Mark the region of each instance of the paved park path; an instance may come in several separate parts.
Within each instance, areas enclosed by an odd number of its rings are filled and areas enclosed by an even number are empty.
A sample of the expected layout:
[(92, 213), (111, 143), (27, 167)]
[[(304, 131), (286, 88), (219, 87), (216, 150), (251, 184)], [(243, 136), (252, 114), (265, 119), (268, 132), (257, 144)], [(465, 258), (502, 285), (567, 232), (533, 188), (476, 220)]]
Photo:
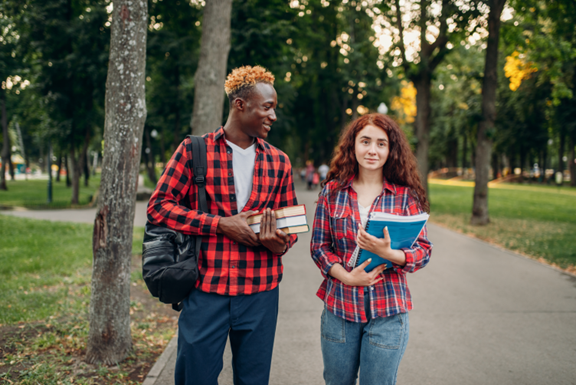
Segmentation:
[[(398, 384), (436, 384), (443, 385), (490, 384), (505, 385), (576, 384), (576, 278), (516, 254), (435, 225), (429, 224), (429, 237), (434, 246), (430, 265), (408, 278), (415, 308), (410, 313), (410, 341), (399, 370)], [(298, 243), (284, 258), (284, 278), (280, 286), (280, 308), (270, 385), (323, 385), (320, 346), (320, 316), (323, 306), (315, 293), (321, 281), (321, 275), (309, 256), (310, 233), (300, 235)], [(150, 373), (144, 385), (172, 385), (176, 340), (173, 340)], [(66, 211), (32, 211), (1, 213), (44, 219), (93, 222), (95, 210), (70, 210)], [(307, 205), (310, 224), (313, 218), (317, 192), (308, 192), (298, 185), (298, 201)], [(232, 385), (231, 356), (227, 348), (219, 384)], [(137, 203), (136, 225), (143, 226), (145, 219), (145, 203)]]

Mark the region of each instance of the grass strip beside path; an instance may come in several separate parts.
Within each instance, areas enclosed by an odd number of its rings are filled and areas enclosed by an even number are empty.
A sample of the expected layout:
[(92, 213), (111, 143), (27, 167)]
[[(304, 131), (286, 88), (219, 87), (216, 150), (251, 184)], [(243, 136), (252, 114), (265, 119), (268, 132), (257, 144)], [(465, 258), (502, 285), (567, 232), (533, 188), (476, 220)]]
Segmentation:
[[(41, 209), (50, 208), (65, 208), (71, 206), (72, 187), (66, 187), (65, 179), (59, 182), (53, 181), (52, 203), (47, 204), (47, 180), (7, 180), (7, 191), (0, 190), (0, 206), (12, 207), (16, 206)], [(98, 188), (100, 183), (100, 175), (89, 178), (89, 186), (85, 187), (82, 181), (79, 191), (79, 206), (88, 204)]]
[(136, 228), (134, 232), (131, 286), (131, 330), (134, 348), (130, 356), (116, 367), (102, 367), (83, 363), (89, 326), (88, 318), (91, 289), (92, 247), (92, 225), (34, 220), (0, 215), (0, 291), (2, 298), (0, 302), (0, 383), (29, 384), (136, 384), (141, 382), (174, 334), (176, 327), (176, 313), (150, 296), (141, 277), (140, 257), (143, 228)]
[(563, 187), (560, 192), (555, 188), (527, 189), (523, 186), (508, 185), (504, 188), (489, 188), (489, 211), (491, 223), (486, 226), (470, 226), (473, 197), (473, 187), (442, 184), (431, 181), (429, 185), (431, 204), (431, 220), (436, 223), (545, 262), (571, 272), (576, 272), (576, 249), (573, 245), (574, 234), (576, 234), (576, 196)]

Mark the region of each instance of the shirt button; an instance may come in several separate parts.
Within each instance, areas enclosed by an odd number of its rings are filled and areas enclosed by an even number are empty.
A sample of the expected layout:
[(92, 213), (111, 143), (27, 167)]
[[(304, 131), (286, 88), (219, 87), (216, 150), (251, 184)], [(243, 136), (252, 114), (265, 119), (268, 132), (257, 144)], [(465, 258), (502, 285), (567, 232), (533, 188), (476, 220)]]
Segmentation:
[(233, 242), (233, 245), (236, 245), (236, 242)]
[(232, 173), (228, 173), (228, 176), (232, 176)]
[(231, 154), (231, 151), (229, 150), (226, 151), (228, 152), (226, 153)]
[(232, 268), (235, 268), (235, 265), (232, 265)]

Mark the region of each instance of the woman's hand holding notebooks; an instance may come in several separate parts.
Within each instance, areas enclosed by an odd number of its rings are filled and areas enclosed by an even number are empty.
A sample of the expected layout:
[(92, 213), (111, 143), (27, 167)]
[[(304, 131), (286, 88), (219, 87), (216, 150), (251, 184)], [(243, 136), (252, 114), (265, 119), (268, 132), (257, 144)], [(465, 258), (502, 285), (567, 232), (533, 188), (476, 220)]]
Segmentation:
[[(384, 229), (387, 227), (390, 238), (390, 248), (394, 250), (399, 250), (405, 248), (411, 248), (421, 232), (429, 217), (427, 213), (411, 216), (403, 216), (390, 214), (379, 212), (372, 212), (369, 217), (365, 230), (368, 234), (381, 239), (385, 237)], [(355, 266), (359, 265), (371, 258), (372, 262), (366, 267), (365, 271), (369, 272), (377, 266), (385, 263), (388, 267), (392, 267), (392, 263), (376, 254), (370, 251), (360, 248), (357, 260)]]

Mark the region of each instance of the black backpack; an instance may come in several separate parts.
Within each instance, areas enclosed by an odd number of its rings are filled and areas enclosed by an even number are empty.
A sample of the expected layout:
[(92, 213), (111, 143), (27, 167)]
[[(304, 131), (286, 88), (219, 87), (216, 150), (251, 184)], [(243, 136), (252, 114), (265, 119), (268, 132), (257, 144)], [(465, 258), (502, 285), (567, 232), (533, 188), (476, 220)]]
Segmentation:
[[(179, 312), (182, 308), (182, 302), (194, 288), (199, 275), (198, 268), (198, 260), (202, 237), (187, 235), (162, 226), (157, 226), (147, 222), (145, 228), (142, 257), (142, 272), (143, 278), (151, 294), (163, 303), (172, 304), (173, 309)], [(194, 177), (193, 181), (198, 187), (198, 211), (209, 212), (206, 198), (205, 179), (207, 170), (206, 147), (203, 137), (189, 135), (192, 145)]]

